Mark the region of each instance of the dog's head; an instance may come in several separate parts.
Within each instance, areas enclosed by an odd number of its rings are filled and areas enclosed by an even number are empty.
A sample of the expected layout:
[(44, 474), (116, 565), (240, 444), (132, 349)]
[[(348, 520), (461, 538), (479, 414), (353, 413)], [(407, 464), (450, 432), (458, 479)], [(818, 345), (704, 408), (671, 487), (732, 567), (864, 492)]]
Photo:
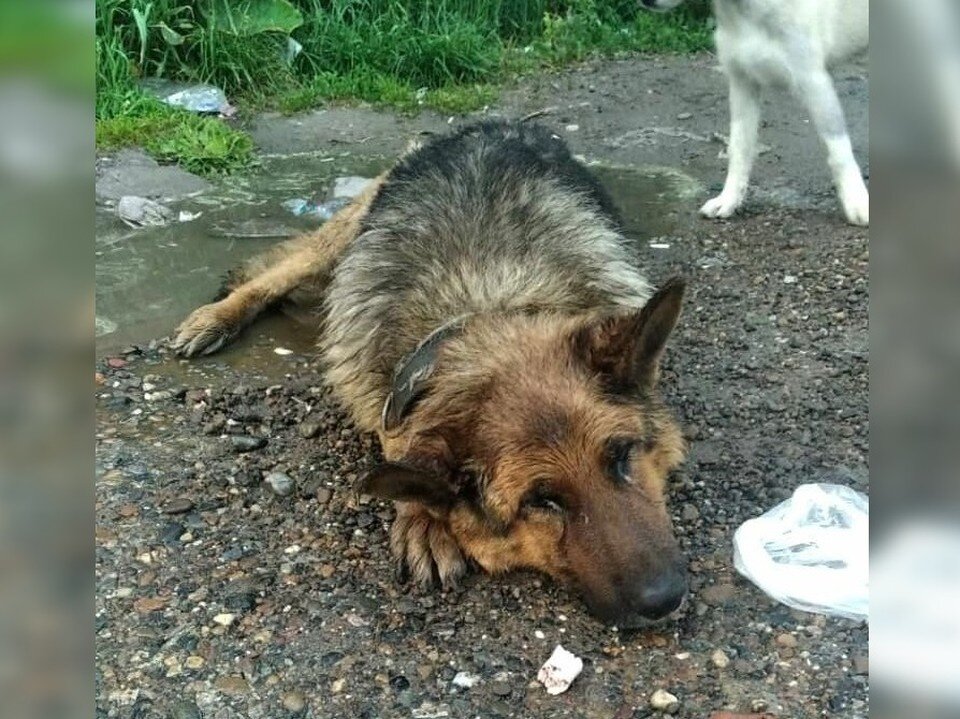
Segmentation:
[(639, 0), (640, 6), (649, 10), (663, 12), (671, 10), (682, 4), (685, 0)]
[(450, 343), (439, 356), (432, 387), (388, 444), (387, 456), (399, 461), (385, 463), (369, 474), (361, 487), (365, 492), (401, 501), (419, 502), (447, 521), (462, 549), (490, 572), (528, 566), (578, 586), (595, 615), (626, 626), (639, 618), (661, 618), (678, 607), (686, 591), (685, 569), (665, 505), (664, 490), (666, 475), (683, 460), (683, 439), (656, 390), (660, 358), (680, 311), (684, 283), (674, 279), (663, 286), (640, 311), (586, 319), (528, 317), (472, 329)]

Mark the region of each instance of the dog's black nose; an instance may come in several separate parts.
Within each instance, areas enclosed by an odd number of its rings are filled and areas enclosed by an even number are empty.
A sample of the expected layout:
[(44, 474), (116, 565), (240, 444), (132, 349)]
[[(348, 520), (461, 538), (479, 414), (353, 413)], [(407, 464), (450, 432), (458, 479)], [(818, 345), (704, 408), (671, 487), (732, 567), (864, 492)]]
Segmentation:
[(639, 614), (648, 619), (659, 619), (669, 614), (678, 608), (687, 592), (687, 581), (685, 572), (678, 568), (664, 572), (650, 582), (644, 584), (635, 597), (633, 609)]

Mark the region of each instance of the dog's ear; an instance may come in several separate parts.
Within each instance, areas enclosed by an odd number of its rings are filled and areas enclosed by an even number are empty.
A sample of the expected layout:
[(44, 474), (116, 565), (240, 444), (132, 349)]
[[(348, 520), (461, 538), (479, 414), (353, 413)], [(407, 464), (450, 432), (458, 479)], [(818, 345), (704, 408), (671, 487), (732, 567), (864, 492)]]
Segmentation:
[(675, 277), (667, 281), (648, 301), (643, 308), (630, 314), (602, 317), (588, 323), (575, 332), (573, 338), (573, 351), (588, 367), (602, 376), (613, 392), (627, 394), (638, 389), (643, 390), (652, 388), (656, 383), (666, 342), (675, 326), (681, 310), (685, 284), (683, 278)]
[(402, 463), (386, 462), (377, 466), (361, 477), (356, 487), (357, 493), (396, 501), (417, 502), (438, 510), (447, 510), (453, 505), (456, 498), (456, 492), (444, 474)]

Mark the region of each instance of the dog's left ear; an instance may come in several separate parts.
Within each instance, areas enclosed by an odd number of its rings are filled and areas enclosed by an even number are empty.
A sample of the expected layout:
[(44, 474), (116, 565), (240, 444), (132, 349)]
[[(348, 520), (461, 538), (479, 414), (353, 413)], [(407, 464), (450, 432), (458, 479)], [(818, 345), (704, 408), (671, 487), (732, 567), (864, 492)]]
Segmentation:
[(648, 301), (641, 310), (628, 314), (603, 317), (590, 322), (578, 330), (573, 337), (573, 352), (592, 369), (603, 376), (615, 393), (627, 393), (636, 389), (650, 389), (657, 383), (659, 367), (666, 343), (680, 315), (685, 286), (683, 278), (675, 277), (667, 281)]
[(403, 463), (386, 462), (375, 467), (360, 479), (356, 487), (357, 493), (396, 501), (417, 502), (438, 510), (448, 510), (454, 503), (457, 494), (445, 475), (439, 472), (426, 470)]

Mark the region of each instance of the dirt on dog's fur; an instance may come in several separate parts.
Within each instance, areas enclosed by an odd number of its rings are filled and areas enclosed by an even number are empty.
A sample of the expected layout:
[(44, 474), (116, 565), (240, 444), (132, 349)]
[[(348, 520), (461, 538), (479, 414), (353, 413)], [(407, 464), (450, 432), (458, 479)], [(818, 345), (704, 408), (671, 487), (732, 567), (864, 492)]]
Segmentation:
[[(310, 236), (295, 240), (236, 276), (230, 293), (221, 302), (198, 309), (181, 327), (173, 345), (188, 355), (217, 349), (269, 304), (290, 298), (323, 308), (322, 350), (328, 383), (362, 430), (379, 433), (387, 462), (367, 476), (360, 489), (399, 502), (390, 546), (418, 584), (456, 584), (471, 559), (490, 572), (529, 567), (577, 585), (597, 615), (624, 624), (663, 616), (679, 606), (686, 589), (685, 569), (662, 497), (665, 478), (684, 458), (680, 431), (656, 395), (657, 367), (680, 312), (684, 283), (671, 280), (652, 296), (647, 280), (633, 263), (613, 205), (599, 183), (573, 158), (560, 138), (539, 125), (493, 122), (471, 126), (412, 151), (339, 217)], [(453, 337), (416, 351), (427, 358), (407, 387), (398, 387), (395, 372), (423, 340), (457, 321)], [(393, 426), (382, 422), (390, 402), (399, 413)]]

